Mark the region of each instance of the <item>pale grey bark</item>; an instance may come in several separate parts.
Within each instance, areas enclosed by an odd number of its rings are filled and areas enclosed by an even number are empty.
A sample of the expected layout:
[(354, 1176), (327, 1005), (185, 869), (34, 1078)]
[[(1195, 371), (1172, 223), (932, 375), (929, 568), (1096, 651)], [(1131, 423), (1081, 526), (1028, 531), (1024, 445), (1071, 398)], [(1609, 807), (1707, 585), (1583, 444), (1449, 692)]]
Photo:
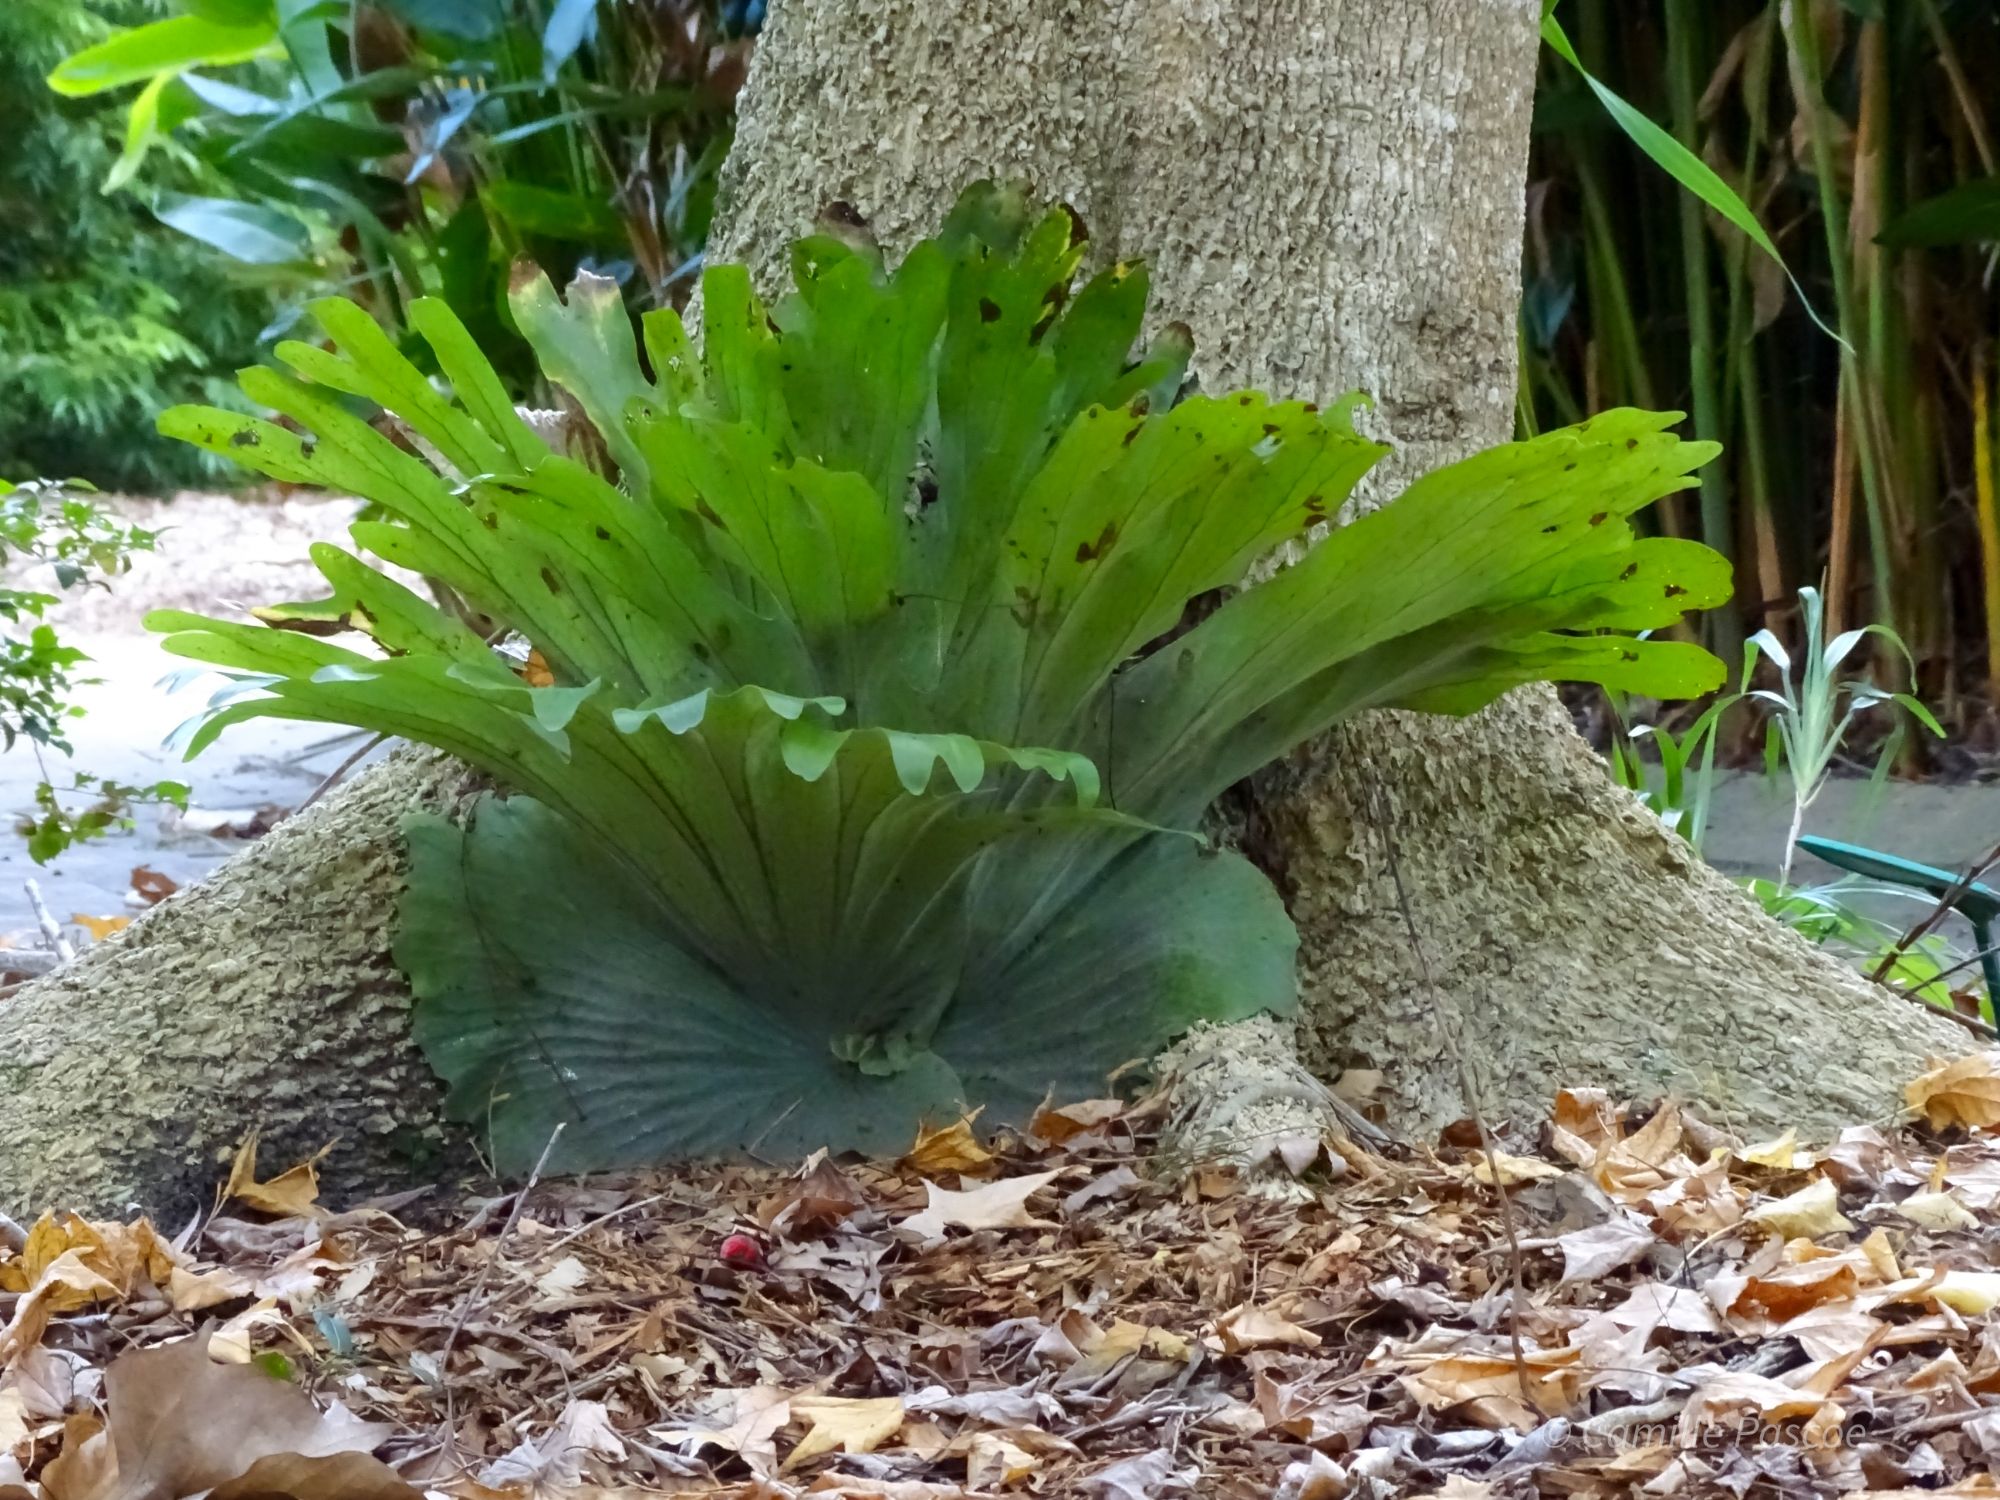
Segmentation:
[[(1400, 475), (1507, 436), (1536, 0), (778, 0), (748, 88), (715, 254), (749, 257), (769, 282), (783, 245), (831, 198), (854, 203), (892, 248), (927, 230), (970, 177), (1019, 175), (1079, 208), (1103, 253), (1147, 258), (1161, 314), (1192, 325), (1203, 379), (1323, 398), (1359, 385), (1379, 397), (1378, 428), (1402, 446), (1387, 472)], [(1825, 1126), (1893, 1112), (1899, 1085), (1928, 1052), (1960, 1048), (1962, 1035), (1875, 991), (1773, 926), (1618, 793), (1542, 691), (1456, 724), (1385, 715), (1311, 748), (1257, 786), (1242, 836), (1284, 889), (1304, 935), (1305, 1003), (1297, 1056), (1252, 1027), (1273, 1087), (1232, 1083), (1231, 1100), (1284, 1107), (1346, 1060), (1386, 1067), (1410, 1125), (1457, 1114), (1459, 1093), (1440, 1046), (1447, 1018), (1490, 1071), (1502, 1113), (1534, 1118), (1558, 1084), (1600, 1083), (1635, 1097), (1678, 1089), (1741, 1124)], [(274, 1158), (293, 1159), (339, 1137), (329, 1165), (339, 1182), (393, 1180), (439, 1142), (435, 1088), (407, 1041), (408, 994), (387, 955), (400, 868), (399, 813), (458, 801), (463, 783), (433, 758), (376, 771), (61, 974), (0, 1003), (0, 1209), (109, 1205), (203, 1187), (246, 1127), (263, 1126)], [(1411, 907), (1440, 986), (1425, 990), (1386, 877), (1382, 836), (1355, 814), (1363, 774), (1387, 788)]]
[(0, 1004), (0, 1211), (28, 1217), (52, 1207), (117, 1213), (136, 1203), (179, 1221), (208, 1204), (242, 1138), (261, 1130), (266, 1168), (278, 1171), (330, 1145), (324, 1187), (332, 1202), (387, 1185), (436, 1179), (463, 1147), (440, 1123), (441, 1089), (409, 1038), (409, 989), (390, 958), (395, 905), (406, 867), (400, 821), (411, 810), (456, 811), (472, 791), (471, 773), (439, 754), (405, 750), (269, 834), (206, 880), (171, 896), (112, 939)]

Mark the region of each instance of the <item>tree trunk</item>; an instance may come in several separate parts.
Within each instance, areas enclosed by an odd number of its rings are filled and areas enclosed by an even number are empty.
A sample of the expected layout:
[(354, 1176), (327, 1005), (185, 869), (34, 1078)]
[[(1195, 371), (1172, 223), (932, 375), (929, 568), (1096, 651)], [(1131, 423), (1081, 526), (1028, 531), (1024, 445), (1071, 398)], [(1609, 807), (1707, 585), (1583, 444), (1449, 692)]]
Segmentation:
[[(1085, 8), (1055, 0), (923, 0), (866, 6), (791, 0), (762, 46), (746, 94), (714, 253), (758, 265), (772, 285), (782, 247), (830, 199), (852, 203), (890, 248), (923, 234), (968, 179), (1019, 176), (1080, 210), (1100, 258), (1143, 257), (1151, 267), (1157, 316), (1191, 324), (1203, 383), (1326, 400), (1358, 386), (1376, 397), (1376, 433), (1398, 444), (1372, 494), (1511, 435), (1527, 143), (1536, 57), (1539, 0), (1137, 0)], [(1591, 1082), (1636, 1099), (1677, 1092), (1752, 1130), (1787, 1122), (1822, 1129), (1895, 1111), (1903, 1084), (1929, 1053), (1964, 1050), (1965, 1034), (1878, 989), (1777, 926), (1610, 781), (1548, 689), (1533, 689), (1464, 722), (1385, 712), (1341, 730), (1260, 778), (1242, 804), (1241, 843), (1280, 885), (1303, 936), (1302, 1061), (1323, 1079), (1352, 1064), (1387, 1069), (1395, 1118), (1417, 1129), (1464, 1113), (1448, 1028), (1486, 1075), (1486, 1106), (1502, 1117), (1537, 1119), (1558, 1087)], [(1292, 1060), (1271, 1055), (1272, 1131), (1302, 1113)], [(1240, 1084), (1241, 1051), (1269, 1035), (1256, 1028), (1206, 1048)], [(1386, 828), (1361, 814), (1387, 803)]]
[[(1514, 319), (1538, 0), (875, 0), (779, 0), (748, 85), (713, 254), (748, 259), (773, 284), (785, 245), (829, 199), (850, 201), (892, 249), (926, 232), (969, 178), (1018, 175), (1081, 211), (1100, 254), (1146, 257), (1160, 314), (1192, 325), (1203, 380), (1324, 398), (1358, 385), (1377, 395), (1376, 427), (1399, 444), (1390, 481), (1507, 437), (1514, 387)], [(1875, 989), (1778, 929), (1615, 789), (1544, 691), (1519, 694), (1468, 722), (1381, 715), (1303, 752), (1244, 797), (1240, 838), (1283, 888), (1304, 936), (1305, 994), (1298, 1053), (1322, 1077), (1353, 1061), (1385, 1068), (1411, 1126), (1461, 1111), (1443, 1040), (1451, 1027), (1492, 1075), (1495, 1113), (1534, 1118), (1563, 1083), (1696, 1096), (1745, 1128), (1830, 1125), (1892, 1112), (1900, 1084), (1928, 1052), (1959, 1049), (1962, 1034)], [(262, 1123), (273, 1154), (290, 1157), (341, 1137), (329, 1164), (339, 1182), (385, 1183), (412, 1171), (411, 1151), (437, 1146), (436, 1092), (406, 1040), (407, 995), (385, 954), (400, 867), (397, 814), (412, 804), (451, 805), (463, 785), (437, 758), (412, 757), (365, 778), (62, 974), (0, 1005), (0, 1205), (112, 1204), (207, 1180), (246, 1126)], [(1226, 1076), (1230, 1129), (1314, 1122), (1313, 1083), (1268, 1024), (1198, 1044), (1192, 1077)], [(1389, 840), (1408, 895), (1407, 917), (1387, 871)], [(1385, 829), (1357, 811), (1384, 802), (1394, 810)]]

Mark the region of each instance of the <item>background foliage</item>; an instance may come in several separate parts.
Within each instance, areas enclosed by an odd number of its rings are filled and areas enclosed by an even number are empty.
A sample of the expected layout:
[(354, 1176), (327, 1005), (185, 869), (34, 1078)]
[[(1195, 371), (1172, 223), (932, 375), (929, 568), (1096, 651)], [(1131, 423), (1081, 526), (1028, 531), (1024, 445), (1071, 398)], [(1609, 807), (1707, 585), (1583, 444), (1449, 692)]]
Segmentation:
[(0, 479), (81, 476), (102, 487), (163, 488), (220, 474), (223, 467), (152, 432), (152, 416), (164, 405), (199, 394), (213, 399), (234, 386), (225, 377), (251, 357), (267, 312), (262, 293), (234, 282), (204, 248), (164, 229), (137, 199), (96, 192), (119, 153), (120, 120), (110, 111), (61, 99), (42, 80), (64, 55), (107, 34), (111, 22), (142, 22), (157, 9), (152, 0), (112, 0), (89, 10), (72, 0), (7, 0), (0, 11), (0, 225)]
[[(1784, 8), (1769, 0), (1567, 0), (1558, 12), (1584, 64), (1698, 155), (1757, 212), (1814, 307), (1847, 345), (1820, 331), (1780, 267), (1641, 153), (1572, 69), (1549, 57), (1538, 95), (1522, 330), (1524, 427), (1561, 421), (1616, 403), (1687, 405), (1698, 433), (1726, 443), (1701, 492), (1662, 513), (1669, 530), (1702, 538), (1740, 560), (1735, 610), (1716, 619), (1717, 645), (1731, 645), (1765, 624), (1796, 640), (1798, 589), (1824, 582), (1829, 629), (1876, 621), (1893, 625), (1912, 648), (1918, 692), (1960, 729), (1989, 717), (2000, 654), (2000, 557), (1991, 438), (1996, 312), (1992, 250), (2000, 235), (2000, 172), (1989, 113), (2000, 77), (2000, 10), (1984, 0), (1820, 0)], [(1909, 675), (1895, 652), (1876, 652), (1875, 667), (1897, 686)], [(1812, 25), (1785, 27), (1783, 15), (1811, 16)]]

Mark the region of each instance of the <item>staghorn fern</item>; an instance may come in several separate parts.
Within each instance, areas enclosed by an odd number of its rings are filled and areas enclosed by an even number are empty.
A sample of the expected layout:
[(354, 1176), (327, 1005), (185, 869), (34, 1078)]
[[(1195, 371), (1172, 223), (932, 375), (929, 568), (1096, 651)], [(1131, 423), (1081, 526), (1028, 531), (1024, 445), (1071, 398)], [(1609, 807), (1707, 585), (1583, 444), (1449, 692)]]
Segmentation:
[[(539, 274), (516, 277), (513, 311), (544, 368), (588, 416), (617, 481), (549, 448), (518, 416), (463, 328), (435, 301), (410, 309), (452, 394), (443, 397), (354, 305), (331, 299), (315, 309), (337, 352), (295, 343), (278, 352), (308, 382), (247, 370), (244, 390), (312, 435), (205, 407), (167, 412), (162, 429), (279, 478), (364, 494), (394, 519), (353, 527), (360, 549), (434, 579), (537, 649), (550, 679), (533, 686), (468, 627), (338, 547), (313, 549), (333, 597), (263, 615), (287, 630), (163, 613), (168, 649), (235, 673), (189, 747), (255, 714), (350, 723), (445, 747), (524, 794), (485, 802), (465, 829), (417, 818), (398, 955), (418, 994), (417, 1033), (461, 1117), (489, 1123), (501, 1164), (522, 1168), (565, 1120), (559, 1164), (574, 1169), (759, 1145), (766, 1152), (900, 1145), (914, 1117), (984, 1103), (990, 1122), (1022, 1119), (1047, 1090), (1084, 1091), (1193, 1023), (1291, 1007), (1295, 936), (1268, 881), (1187, 831), (1229, 784), (1347, 716), (1378, 705), (1468, 713), (1519, 682), (1575, 678), (1657, 696), (1693, 696), (1721, 682), (1720, 663), (1688, 644), (1605, 633), (1658, 629), (1727, 594), (1727, 564), (1696, 544), (1636, 537), (1626, 517), (1689, 479), (1714, 448), (1672, 437), (1673, 416), (1624, 411), (1439, 470), (1188, 627), (1188, 601), (1239, 584), (1257, 561), (1333, 516), (1384, 448), (1355, 434), (1350, 411), (1241, 393), (1177, 400), (1190, 347), (1179, 329), (1133, 357), (1147, 296), (1143, 269), (1121, 264), (1075, 284), (1085, 245), (1073, 215), (982, 184), (891, 272), (854, 237), (813, 236), (793, 247), (794, 292), (766, 310), (739, 266), (706, 271), (701, 353), (671, 311), (647, 317), (641, 355), (611, 284), (580, 277), (562, 300)], [(418, 436), (430, 461), (394, 446), (338, 397), (380, 404)], [(374, 638), (358, 652), (322, 637), (341, 626)]]

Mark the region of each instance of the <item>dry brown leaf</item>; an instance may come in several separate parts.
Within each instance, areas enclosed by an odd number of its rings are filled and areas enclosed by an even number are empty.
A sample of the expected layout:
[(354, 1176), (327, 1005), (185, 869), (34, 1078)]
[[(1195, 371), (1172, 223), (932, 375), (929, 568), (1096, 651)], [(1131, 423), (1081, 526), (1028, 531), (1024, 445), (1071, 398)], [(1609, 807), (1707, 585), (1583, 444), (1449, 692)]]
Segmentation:
[(838, 1227), (852, 1214), (867, 1206), (867, 1198), (860, 1188), (821, 1149), (805, 1165), (795, 1185), (787, 1193), (769, 1203), (760, 1218), (773, 1233), (788, 1239), (814, 1238)]
[(2000, 1273), (1951, 1270), (1923, 1289), (1930, 1299), (1959, 1313), (1969, 1316), (1982, 1316), (2000, 1305)]
[(942, 1238), (948, 1226), (974, 1230), (1049, 1227), (1046, 1221), (1035, 1219), (1026, 1209), (1026, 1201), (1060, 1175), (1060, 1168), (1052, 1171), (999, 1180), (962, 1192), (946, 1189), (926, 1180), (927, 1203), (925, 1209), (898, 1222), (897, 1229), (927, 1240)]
[(1349, 1450), (1359, 1445), (1374, 1419), (1363, 1400), (1340, 1399), (1322, 1390), (1315, 1381), (1306, 1378), (1285, 1385), (1272, 1377), (1268, 1370), (1257, 1370), (1253, 1388), (1257, 1409), (1267, 1427), (1314, 1447), (1337, 1442)]
[(1872, 1278), (1872, 1268), (1859, 1250), (1844, 1255), (1776, 1266), (1759, 1275), (1734, 1270), (1712, 1277), (1702, 1288), (1713, 1304), (1742, 1332), (1772, 1331), (1776, 1325), (1826, 1303), (1851, 1301), (1860, 1291), (1864, 1278)]
[(1082, 1101), (1059, 1108), (1044, 1106), (1037, 1111), (1029, 1126), (1030, 1133), (1039, 1139), (1052, 1145), (1060, 1145), (1082, 1135), (1102, 1131), (1104, 1127), (1122, 1117), (1127, 1107), (1123, 1101), (1112, 1099)]
[(391, 1467), (370, 1455), (357, 1451), (313, 1457), (282, 1453), (257, 1460), (241, 1475), (212, 1490), (206, 1500), (422, 1500), (425, 1493), (401, 1478)]
[(84, 1263), (81, 1251), (71, 1249), (47, 1264), (31, 1290), (19, 1298), (9, 1323), (0, 1332), (0, 1363), (11, 1363), (38, 1345), (51, 1317), (62, 1312), (73, 1311), (100, 1300), (114, 1300), (122, 1294), (117, 1286)]
[(1680, 1414), (1678, 1429), (1679, 1442), (1688, 1447), (1725, 1435), (1736, 1441), (1747, 1419), (1769, 1427), (1781, 1423), (1801, 1424), (1798, 1442), (1808, 1446), (1837, 1429), (1844, 1415), (1839, 1407), (1820, 1394), (1748, 1372), (1724, 1372), (1712, 1378), (1694, 1392)]
[(130, 886), (149, 906), (157, 904), (179, 889), (178, 882), (170, 877), (147, 866), (142, 865), (132, 869), (130, 876)]
[(30, 1442), (31, 1434), (26, 1393), (17, 1388), (0, 1389), (0, 1459), (23, 1457)]
[(1527, 1390), (1523, 1389), (1520, 1370), (1510, 1355), (1475, 1352), (1450, 1353), (1424, 1361), (1419, 1367), (1397, 1377), (1400, 1384), (1423, 1408), (1435, 1410), (1483, 1400), (1494, 1400), (1519, 1410), (1526, 1426), (1535, 1425), (1534, 1416), (1562, 1415), (1574, 1406), (1581, 1387), (1580, 1349), (1527, 1351), (1523, 1361), (1527, 1377)]
[(1706, 1297), (1690, 1288), (1666, 1283), (1647, 1283), (1634, 1288), (1625, 1302), (1604, 1315), (1624, 1328), (1664, 1328), (1680, 1332), (1722, 1334), (1725, 1329), (1712, 1304)]
[(731, 1424), (723, 1428), (696, 1427), (661, 1430), (658, 1435), (693, 1452), (710, 1445), (739, 1455), (762, 1473), (776, 1462), (775, 1438), (791, 1421), (789, 1398), (781, 1390), (761, 1385), (735, 1391)]
[(1811, 1154), (1798, 1149), (1796, 1129), (1787, 1129), (1781, 1136), (1773, 1140), (1747, 1146), (1734, 1154), (1744, 1163), (1779, 1171), (1805, 1170), (1814, 1164), (1815, 1159)]
[(981, 1490), (1013, 1486), (1034, 1474), (1041, 1464), (1041, 1458), (1011, 1440), (1009, 1435), (997, 1432), (980, 1431), (971, 1435), (964, 1453), (966, 1464), (966, 1482), (969, 1488)]
[(318, 1187), (316, 1164), (318, 1157), (293, 1167), (267, 1182), (259, 1182), (256, 1177), (257, 1135), (254, 1131), (240, 1144), (223, 1195), (259, 1211), (281, 1218), (320, 1216), (325, 1212), (316, 1203)]
[(1492, 1185), (1496, 1165), (1502, 1187), (1511, 1187), (1533, 1182), (1552, 1180), (1568, 1174), (1561, 1166), (1538, 1158), (1514, 1155), (1495, 1149), (1491, 1163), (1483, 1152), (1474, 1157), (1470, 1170), (1471, 1179), (1483, 1185)]
[(1679, 1106), (1671, 1101), (1662, 1105), (1640, 1130), (1629, 1137), (1609, 1142), (1592, 1162), (1592, 1175), (1600, 1188), (1623, 1203), (1636, 1204), (1654, 1191), (1697, 1172), (1696, 1164), (1682, 1152), (1683, 1130)]
[(1555, 1243), (1564, 1256), (1563, 1283), (1590, 1281), (1643, 1259), (1659, 1242), (1651, 1229), (1629, 1216), (1610, 1218), (1602, 1223), (1558, 1236)]
[(991, 1168), (995, 1156), (980, 1143), (973, 1127), (979, 1113), (975, 1111), (947, 1128), (921, 1126), (915, 1143), (898, 1164), (927, 1178), (952, 1174), (982, 1176)]
[(1577, 1167), (1591, 1166), (1617, 1138), (1616, 1116), (1608, 1096), (1602, 1089), (1564, 1089), (1557, 1094), (1553, 1112), (1551, 1144)]
[(538, 648), (531, 648), (527, 656), (516, 669), (517, 675), (531, 687), (549, 687), (555, 684), (556, 679), (549, 665)]
[(1788, 1240), (1796, 1238), (1816, 1239), (1821, 1236), (1851, 1230), (1855, 1226), (1839, 1211), (1837, 1190), (1830, 1179), (1822, 1177), (1782, 1199), (1753, 1208), (1745, 1217), (1746, 1222), (1762, 1227)]
[(1309, 1349), (1318, 1347), (1322, 1341), (1319, 1336), (1269, 1311), (1246, 1303), (1226, 1311), (1217, 1318), (1213, 1333), (1204, 1337), (1203, 1342), (1209, 1348), (1225, 1355), (1234, 1355), (1257, 1349), (1293, 1348)]
[[(100, 1431), (67, 1433), (62, 1455), (50, 1465), (42, 1480), (52, 1500), (177, 1500), (243, 1479), (260, 1460), (282, 1456), (311, 1461), (349, 1454), (341, 1473), (378, 1487), (368, 1493), (410, 1495), (392, 1470), (364, 1456), (392, 1432), (393, 1428), (325, 1415), (301, 1391), (254, 1366), (214, 1364), (198, 1338), (123, 1354), (104, 1373), (108, 1424)], [(253, 1490), (239, 1484), (231, 1492), (240, 1499), (289, 1491)]]
[(1940, 1232), (1978, 1227), (1978, 1219), (1955, 1194), (1949, 1191), (1916, 1193), (1892, 1206), (1898, 1215), (1922, 1228)]
[(1908, 1106), (1923, 1115), (1933, 1130), (1960, 1124), (1970, 1129), (1984, 1129), (2000, 1123), (2000, 1053), (1988, 1049), (1951, 1061), (1937, 1064), (1906, 1086), (1905, 1095)]
[(1876, 1279), (1884, 1283), (1898, 1281), (1903, 1277), (1895, 1251), (1885, 1230), (1878, 1226), (1865, 1238), (1859, 1248), (1868, 1261)]
[(810, 1459), (837, 1450), (853, 1454), (870, 1453), (896, 1436), (904, 1424), (905, 1410), (901, 1397), (852, 1398), (818, 1395), (800, 1395), (789, 1398), (792, 1419), (810, 1424), (810, 1430), (787, 1457), (779, 1472), (788, 1472)]

